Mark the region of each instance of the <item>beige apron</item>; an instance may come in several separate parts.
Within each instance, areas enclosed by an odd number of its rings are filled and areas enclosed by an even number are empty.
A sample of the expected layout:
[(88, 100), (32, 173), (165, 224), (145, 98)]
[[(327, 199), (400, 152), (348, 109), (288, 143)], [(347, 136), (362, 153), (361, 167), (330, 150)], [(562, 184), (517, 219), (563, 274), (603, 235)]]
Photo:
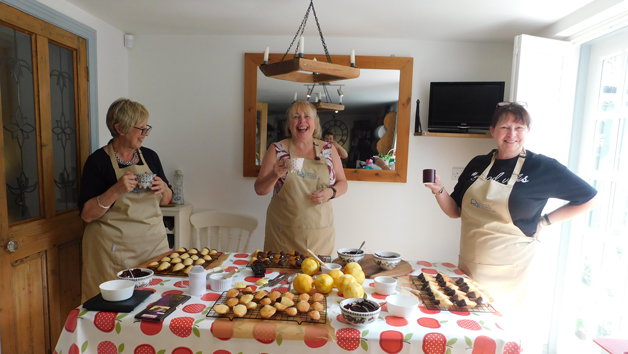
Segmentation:
[[(302, 172), (288, 173), (281, 190), (272, 198), (267, 211), (264, 250), (278, 252), (282, 250), (286, 252), (297, 251), (305, 254), (308, 248), (319, 255), (333, 255), (335, 244), (335, 235), (331, 202), (316, 204), (309, 200), (310, 195), (318, 189), (328, 187), (330, 182), (328, 166), (324, 158), (320, 157), (319, 161), (305, 158)], [(290, 140), (289, 152), (290, 156), (294, 156), (292, 140)], [(320, 156), (319, 147), (314, 143), (315, 156)]]
[(530, 264), (535, 254), (535, 247), (534, 238), (526, 236), (512, 221), (508, 206), (508, 200), (525, 160), (525, 151), (520, 154), (510, 179), (506, 185), (493, 180), (487, 180), (487, 176), (495, 161), (496, 153), (489, 165), (475, 182), (467, 190), (463, 198), (461, 211), (462, 225), (460, 245), (459, 268), (476, 281), (488, 289), (496, 299), (500, 309), (508, 309), (522, 304), (527, 292), (527, 278)]
[[(83, 261), (82, 284), (82, 298), (83, 302), (100, 292), (99, 286), (102, 282), (115, 279), (117, 272), (126, 268), (124, 264), (125, 259), (130, 267), (135, 267), (167, 251), (168, 247), (167, 237), (159, 204), (162, 194), (155, 195), (150, 189), (136, 190), (119, 196), (115, 203), (102, 217), (87, 224), (84, 233), (82, 247)], [(111, 144), (104, 149), (109, 155), (118, 180), (128, 171), (135, 173), (151, 173), (140, 150), (139, 156), (144, 165), (133, 165), (120, 169), (112, 151)]]

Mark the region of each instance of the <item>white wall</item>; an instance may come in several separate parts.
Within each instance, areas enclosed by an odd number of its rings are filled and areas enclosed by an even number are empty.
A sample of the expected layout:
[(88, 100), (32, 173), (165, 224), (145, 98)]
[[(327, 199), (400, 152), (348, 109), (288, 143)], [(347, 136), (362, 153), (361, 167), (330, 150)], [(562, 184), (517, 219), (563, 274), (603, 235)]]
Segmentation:
[[(268, 45), (280, 53), (292, 38), (286, 37), (195, 36), (138, 36), (133, 49), (129, 49), (129, 79), (130, 97), (144, 104), (151, 113), (150, 124), (155, 127), (144, 144), (158, 152), (169, 178), (173, 176), (174, 170), (181, 169), (184, 173), (185, 200), (197, 209), (219, 208), (250, 213), (258, 218), (261, 224), (253, 247), (262, 248), (263, 242), (265, 215), (270, 196), (258, 197), (253, 190), (254, 178), (242, 178), (244, 59), (244, 52), (261, 52)], [(451, 167), (464, 167), (473, 156), (487, 152), (495, 145), (491, 139), (416, 137), (411, 132), (410, 141), (408, 183), (349, 182), (349, 192), (333, 202), (336, 224), (336, 248), (356, 246), (364, 239), (369, 251), (386, 250), (400, 251), (405, 258), (438, 261), (457, 261), (460, 220), (451, 220), (441, 212), (430, 192), (420, 181), (422, 168), (436, 168), (447, 182), (446, 187), (451, 191), (455, 182), (450, 180)], [(427, 120), (428, 87), (430, 81), (497, 80), (510, 81), (512, 44), (463, 43), (396, 40), (325, 38), (332, 54), (355, 48), (357, 55), (405, 56), (414, 57), (413, 100), (421, 99), (420, 111), (424, 126)], [(414, 132), (414, 110), (413, 106), (410, 131)]]

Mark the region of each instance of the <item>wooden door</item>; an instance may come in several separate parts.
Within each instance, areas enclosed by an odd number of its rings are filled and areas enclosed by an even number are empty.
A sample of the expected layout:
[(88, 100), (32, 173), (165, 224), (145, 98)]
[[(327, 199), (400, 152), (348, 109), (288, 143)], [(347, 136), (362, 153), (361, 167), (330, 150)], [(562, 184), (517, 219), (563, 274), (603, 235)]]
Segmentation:
[(0, 337), (2, 353), (52, 353), (69, 312), (80, 303), (81, 242), (83, 229), (83, 223), (78, 214), (77, 203), (81, 168), (89, 154), (88, 139), (87, 72), (86, 44), (85, 40), (6, 5), (0, 2), (0, 85), (2, 133), (0, 139), (0, 219)]

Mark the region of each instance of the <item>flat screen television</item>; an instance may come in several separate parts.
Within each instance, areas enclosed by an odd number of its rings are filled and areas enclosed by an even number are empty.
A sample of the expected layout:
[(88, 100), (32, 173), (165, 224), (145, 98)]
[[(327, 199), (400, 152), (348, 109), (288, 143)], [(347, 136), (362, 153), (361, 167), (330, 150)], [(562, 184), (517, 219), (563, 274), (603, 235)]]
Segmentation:
[(504, 96), (505, 82), (485, 82), (431, 82), (428, 116), (428, 132), (451, 132), (466, 133), (471, 129), (486, 130), (490, 128), (492, 116), (498, 103), (503, 101)]

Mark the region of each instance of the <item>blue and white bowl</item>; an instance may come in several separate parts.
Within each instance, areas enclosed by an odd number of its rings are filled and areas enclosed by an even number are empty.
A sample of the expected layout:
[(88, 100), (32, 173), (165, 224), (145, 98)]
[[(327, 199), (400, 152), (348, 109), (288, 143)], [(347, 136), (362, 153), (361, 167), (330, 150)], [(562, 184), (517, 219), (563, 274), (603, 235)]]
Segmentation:
[[(349, 324), (356, 325), (367, 325), (375, 321), (378, 317), (381, 311), (381, 306), (374, 301), (368, 299), (356, 298), (344, 299), (346, 300), (341, 301), (340, 306), (341, 312), (344, 318)], [(376, 306), (377, 310), (370, 312), (356, 312), (345, 308), (345, 305), (350, 304), (357, 302), (361, 302), (363, 301), (368, 302)]]
[(399, 264), (401, 260), (401, 255), (397, 253), (393, 252), (375, 252), (373, 255), (374, 262), (383, 269), (388, 270), (395, 268)]

